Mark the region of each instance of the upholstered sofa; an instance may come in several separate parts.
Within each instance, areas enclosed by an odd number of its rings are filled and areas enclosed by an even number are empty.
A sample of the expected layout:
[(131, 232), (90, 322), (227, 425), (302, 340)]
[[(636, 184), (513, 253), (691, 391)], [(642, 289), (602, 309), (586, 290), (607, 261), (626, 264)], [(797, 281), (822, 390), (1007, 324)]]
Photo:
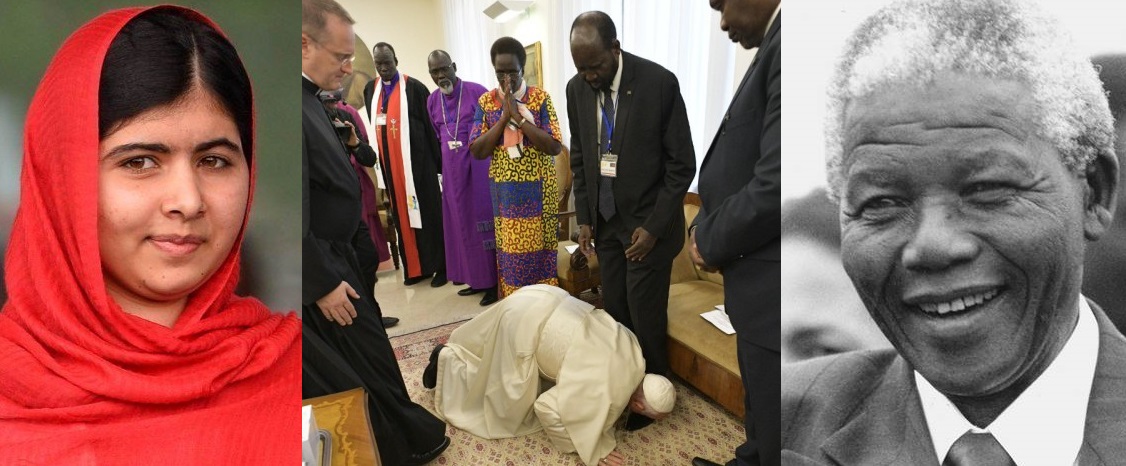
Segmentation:
[[(684, 247), (673, 263), (668, 311), (668, 335), (670, 362), (674, 373), (695, 388), (740, 418), (744, 411), (743, 391), (737, 359), (735, 335), (726, 335), (699, 315), (723, 303), (723, 279), (721, 275), (702, 271), (692, 263), (688, 251), (690, 243), (686, 234)], [(700, 203), (697, 194), (690, 193), (685, 198), (684, 209), (686, 225), (690, 225), (698, 212)]]

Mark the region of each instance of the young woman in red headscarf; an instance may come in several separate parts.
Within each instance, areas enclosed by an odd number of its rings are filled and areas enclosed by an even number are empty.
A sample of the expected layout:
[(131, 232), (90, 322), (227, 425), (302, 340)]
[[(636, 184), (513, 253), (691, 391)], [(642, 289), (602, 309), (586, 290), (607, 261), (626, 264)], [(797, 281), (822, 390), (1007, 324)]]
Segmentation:
[(234, 48), (210, 20), (191, 10), (169, 6), (108, 12), (77, 30), (57, 52), (33, 99), (27, 115), (20, 203), (5, 261), (10, 297), (0, 316), (0, 464), (112, 465), (117, 464), (296, 464), (300, 456), (300, 324), (296, 317), (271, 314), (260, 301), (232, 294), (239, 277), (239, 254), (254, 186), (254, 121), (250, 82)]

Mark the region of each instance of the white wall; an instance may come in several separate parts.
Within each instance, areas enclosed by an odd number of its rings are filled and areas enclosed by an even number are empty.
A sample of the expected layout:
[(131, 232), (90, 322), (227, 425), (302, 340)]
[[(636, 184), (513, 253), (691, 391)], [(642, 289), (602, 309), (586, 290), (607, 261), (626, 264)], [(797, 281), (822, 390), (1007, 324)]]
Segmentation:
[(369, 49), (377, 42), (387, 42), (393, 46), (399, 61), (399, 71), (421, 81), (432, 91), (435, 87), (428, 73), (427, 57), (432, 50), (445, 48), (446, 41), (440, 5), (440, 0), (415, 0), (403, 1), (381, 0), (339, 0), (340, 4), (346, 9), (356, 22), (354, 29), (357, 36), (363, 39)]

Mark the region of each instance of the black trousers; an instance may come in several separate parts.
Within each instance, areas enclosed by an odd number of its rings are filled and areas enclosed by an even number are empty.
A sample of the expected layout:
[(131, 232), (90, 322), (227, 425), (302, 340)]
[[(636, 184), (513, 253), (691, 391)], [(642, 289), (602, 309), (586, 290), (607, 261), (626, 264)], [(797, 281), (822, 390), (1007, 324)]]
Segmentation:
[[(303, 307), (303, 359), (302, 386), (303, 398), (321, 396), (361, 387), (369, 393), (369, 410), (372, 428), (376, 435), (381, 460), (385, 464), (405, 464), (409, 455), (431, 451), (444, 441), (445, 424), (424, 408), (410, 400), (407, 390), (381, 319), (381, 311), (369, 293), (360, 292), (361, 298), (352, 301), (358, 313), (352, 325), (344, 326), (328, 321), (321, 310), (314, 304)], [(335, 243), (332, 251), (346, 258), (353, 273), (345, 280), (358, 291), (364, 286), (359, 276), (360, 268), (351, 245)]]
[(767, 320), (765, 313), (774, 313), (773, 319), (780, 311), (780, 262), (743, 259), (735, 267), (724, 269), (725, 289), (725, 306), (737, 334), (737, 352), (742, 381), (745, 392), (744, 426), (746, 431), (746, 441), (735, 450), (736, 459), (728, 462), (728, 466), (778, 466), (780, 462), (780, 355), (777, 336), (772, 336), (774, 348), (763, 345), (763, 335), (752, 336), (754, 329), (763, 327), (755, 325), (755, 321)]
[(668, 300), (672, 262), (683, 245), (683, 237), (660, 238), (644, 260), (639, 262), (627, 261), (625, 254), (631, 243), (632, 232), (616, 215), (608, 221), (599, 218), (595, 233), (595, 245), (600, 267), (604, 303), (607, 312), (636, 335), (646, 362), (646, 372), (668, 376), (671, 372), (667, 348)]
[(369, 229), (365, 222), (361, 221), (358, 229), (352, 240), (352, 244), (356, 254), (360, 270), (363, 289), (356, 289), (359, 293), (375, 302), (374, 289), (379, 260), (377, 249), (371, 238)]

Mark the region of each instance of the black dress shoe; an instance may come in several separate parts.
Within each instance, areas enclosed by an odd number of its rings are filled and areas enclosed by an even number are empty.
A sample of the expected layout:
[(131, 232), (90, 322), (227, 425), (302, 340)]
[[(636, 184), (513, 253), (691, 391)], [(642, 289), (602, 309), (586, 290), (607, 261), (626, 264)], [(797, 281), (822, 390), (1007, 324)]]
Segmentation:
[(441, 444), (440, 444), (432, 450), (421, 454), (413, 454), (408, 457), (407, 465), (411, 466), (419, 466), (427, 464), (437, 458), (450, 444), (450, 438), (446, 435)]
[(458, 296), (469, 296), (485, 291), (485, 289), (477, 289), (470, 287), (457, 291)]
[(448, 283), (447, 277), (445, 272), (438, 272), (434, 277), (430, 284), (430, 286), (435, 288), (440, 287)]
[(382, 317), (382, 322), (385, 328), (391, 328), (399, 323), (400, 319), (395, 317)]
[(437, 363), (440, 352), (446, 346), (443, 344), (438, 344), (432, 351), (429, 360), (429, 362), (424, 371), (422, 378), (423, 386), (428, 389), (432, 389), (436, 386), (437, 368)]
[(404, 280), (403, 284), (406, 286), (411, 286), (421, 282), (423, 280), (429, 277), (427, 276), (420, 276), (418, 277), (408, 278)]
[(723, 466), (723, 465), (698, 457), (694, 457), (692, 461), (692, 466)]
[(465, 284), (465, 283), (454, 281), (450, 283), (452, 283), (456, 286), (461, 286)]
[(493, 287), (486, 290), (483, 298), (481, 299), (480, 304), (482, 306), (488, 306), (497, 302), (498, 300), (496, 287)]

